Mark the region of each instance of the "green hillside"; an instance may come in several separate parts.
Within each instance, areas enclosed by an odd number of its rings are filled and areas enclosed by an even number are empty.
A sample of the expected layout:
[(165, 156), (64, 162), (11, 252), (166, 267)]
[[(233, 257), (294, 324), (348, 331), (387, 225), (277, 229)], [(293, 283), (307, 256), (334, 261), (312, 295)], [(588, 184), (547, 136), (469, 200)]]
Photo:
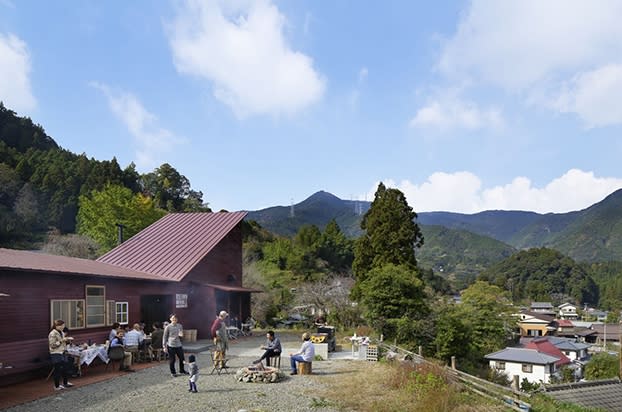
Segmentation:
[(471, 283), (479, 273), (494, 264), (510, 256), (517, 251), (512, 247), (497, 240), (462, 230), (454, 230), (439, 226), (421, 226), (425, 241), (423, 247), (416, 253), (420, 266), (432, 268), (434, 272), (442, 275), (452, 282), (454, 286), (460, 289)]
[(569, 301), (578, 304), (585, 303), (596, 304), (599, 300), (599, 290), (596, 284), (586, 269), (572, 259), (555, 250), (544, 248), (536, 248), (519, 252), (489, 268), (480, 275), (480, 279), (488, 281), (496, 285), (511, 291), (513, 301), (551, 301), (556, 305)]

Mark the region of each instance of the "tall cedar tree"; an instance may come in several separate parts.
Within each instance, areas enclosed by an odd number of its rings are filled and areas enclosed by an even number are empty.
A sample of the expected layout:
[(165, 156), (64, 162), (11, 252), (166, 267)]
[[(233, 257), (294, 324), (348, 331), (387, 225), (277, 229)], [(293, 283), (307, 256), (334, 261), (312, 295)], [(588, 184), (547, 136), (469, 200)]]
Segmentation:
[(360, 299), (360, 284), (366, 280), (368, 272), (375, 268), (380, 268), (388, 264), (405, 266), (417, 274), (417, 263), (415, 255), (415, 248), (422, 246), (424, 241), (420, 228), (415, 222), (417, 215), (408, 204), (404, 195), (400, 190), (391, 188), (387, 189), (382, 182), (378, 186), (373, 203), (362, 219), (361, 226), (365, 233), (357, 241), (355, 247), (355, 257), (353, 263), (353, 270), (356, 280), (351, 296), (356, 300)]

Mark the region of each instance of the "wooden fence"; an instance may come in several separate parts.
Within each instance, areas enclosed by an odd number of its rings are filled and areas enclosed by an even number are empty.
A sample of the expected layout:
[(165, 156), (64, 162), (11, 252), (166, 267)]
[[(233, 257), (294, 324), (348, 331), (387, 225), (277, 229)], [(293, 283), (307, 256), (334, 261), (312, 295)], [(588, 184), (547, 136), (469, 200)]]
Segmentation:
[[(530, 399), (531, 395), (520, 391), (497, 384), (463, 372), (456, 369), (454, 357), (452, 363), (451, 367), (445, 366), (447, 372), (451, 376), (464, 388), (478, 395), (493, 401), (501, 403), (505, 406), (513, 410), (522, 412), (531, 410), (531, 405), (525, 401)], [(423, 357), (421, 347), (418, 354), (399, 347), (395, 345), (391, 345), (381, 342), (377, 345), (386, 351), (390, 351), (396, 354), (396, 356), (402, 359), (409, 359), (416, 363), (428, 363), (437, 365), (439, 363), (428, 360)]]

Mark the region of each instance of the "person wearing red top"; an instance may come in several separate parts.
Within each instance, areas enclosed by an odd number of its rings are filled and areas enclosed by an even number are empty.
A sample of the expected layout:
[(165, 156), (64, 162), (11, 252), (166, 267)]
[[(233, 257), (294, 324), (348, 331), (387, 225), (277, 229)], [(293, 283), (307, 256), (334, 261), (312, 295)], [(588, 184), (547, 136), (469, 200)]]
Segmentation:
[[(225, 359), (226, 350), (228, 349), (228, 340), (227, 331), (226, 327), (225, 320), (228, 316), (227, 312), (223, 310), (219, 314), (213, 322), (210, 330), (215, 346), (214, 361), (216, 362), (220, 360)], [(222, 367), (226, 367), (224, 364)]]

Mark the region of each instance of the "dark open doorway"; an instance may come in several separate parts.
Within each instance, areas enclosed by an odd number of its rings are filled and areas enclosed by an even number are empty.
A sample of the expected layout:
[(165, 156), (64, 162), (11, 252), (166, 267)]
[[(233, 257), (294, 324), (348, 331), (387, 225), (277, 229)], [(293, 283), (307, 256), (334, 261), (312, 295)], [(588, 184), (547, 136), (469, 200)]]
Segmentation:
[(173, 295), (143, 295), (141, 298), (141, 318), (145, 324), (145, 330), (148, 334), (152, 329), (153, 322), (159, 322), (161, 324), (168, 319), (171, 309), (173, 306)]

